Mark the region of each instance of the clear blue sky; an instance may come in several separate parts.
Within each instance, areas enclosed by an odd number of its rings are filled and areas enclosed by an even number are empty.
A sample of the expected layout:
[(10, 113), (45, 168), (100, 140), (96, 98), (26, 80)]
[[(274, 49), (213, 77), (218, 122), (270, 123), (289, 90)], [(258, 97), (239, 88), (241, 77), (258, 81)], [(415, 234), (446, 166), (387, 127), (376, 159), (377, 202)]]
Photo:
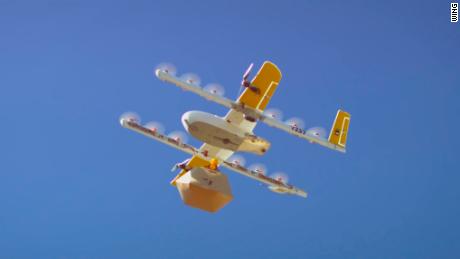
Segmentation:
[[(458, 156), (460, 49), (460, 24), (450, 24), (449, 1), (253, 1), (45, 1), (2, 1), (0, 5), (0, 162), (0, 258), (212, 258), (460, 258), (460, 225)], [(137, 111), (145, 121), (160, 120), (168, 131), (182, 129), (179, 116), (192, 108), (224, 115), (226, 109), (158, 81), (151, 72), (159, 62), (173, 62), (180, 72), (196, 72), (204, 82), (218, 82), (225, 85), (228, 97), (236, 98), (242, 73), (250, 62), (260, 64), (265, 60), (273, 60), (285, 75), (270, 106), (281, 108), (286, 115), (303, 117), (308, 125), (330, 127), (337, 108), (344, 108), (352, 114), (348, 153), (344, 155), (308, 143), (264, 125), (256, 127), (256, 133), (272, 141), (272, 149), (263, 157), (245, 155), (249, 163), (264, 162), (271, 172), (281, 170), (288, 173), (292, 183), (309, 191), (309, 199), (275, 195), (254, 181), (229, 172), (235, 200), (217, 214), (209, 214), (183, 205), (176, 189), (168, 184), (174, 176), (169, 170), (173, 164), (186, 158), (184, 154), (120, 127), (117, 117), (125, 111)]]

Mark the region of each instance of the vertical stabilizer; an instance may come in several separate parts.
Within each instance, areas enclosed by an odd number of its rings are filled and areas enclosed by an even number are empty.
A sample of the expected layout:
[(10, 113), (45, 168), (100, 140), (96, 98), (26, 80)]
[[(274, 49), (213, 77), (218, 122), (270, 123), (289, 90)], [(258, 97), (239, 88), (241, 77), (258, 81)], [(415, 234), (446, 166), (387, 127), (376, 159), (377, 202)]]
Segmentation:
[(332, 126), (328, 141), (333, 144), (337, 145), (345, 149), (347, 138), (350, 121), (350, 114), (346, 112), (339, 109), (335, 118), (333, 126)]

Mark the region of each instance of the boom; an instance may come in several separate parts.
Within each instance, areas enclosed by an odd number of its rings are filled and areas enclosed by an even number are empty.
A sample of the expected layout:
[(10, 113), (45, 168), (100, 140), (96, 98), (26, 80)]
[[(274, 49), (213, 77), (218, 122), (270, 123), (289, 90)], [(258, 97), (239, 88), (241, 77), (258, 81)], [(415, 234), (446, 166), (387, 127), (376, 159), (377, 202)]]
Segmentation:
[[(291, 185), (270, 177), (264, 175), (255, 171), (250, 170), (237, 164), (227, 161), (219, 161), (223, 167), (243, 175), (251, 178), (268, 185), (270, 189), (280, 193), (285, 193), (289, 194), (296, 195), (306, 198), (308, 193)], [(120, 123), (124, 127), (132, 130), (182, 151), (189, 154), (193, 156), (197, 156), (205, 160), (209, 160), (213, 158), (207, 156), (207, 154), (201, 152), (197, 149), (190, 145), (186, 144), (164, 135), (154, 130), (144, 127), (136, 122), (135, 120), (125, 119), (121, 119)]]

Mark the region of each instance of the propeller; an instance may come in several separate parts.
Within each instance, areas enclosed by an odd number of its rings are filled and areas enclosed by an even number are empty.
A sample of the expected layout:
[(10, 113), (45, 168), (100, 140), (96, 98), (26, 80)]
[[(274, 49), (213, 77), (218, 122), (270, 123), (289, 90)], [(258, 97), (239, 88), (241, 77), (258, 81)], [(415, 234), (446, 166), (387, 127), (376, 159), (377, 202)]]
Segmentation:
[(171, 172), (173, 172), (178, 169), (181, 168), (181, 169), (185, 169), (187, 167), (187, 163), (191, 160), (190, 159), (186, 159), (185, 161), (174, 164), (172, 168), (171, 167)]
[(250, 81), (249, 83), (248, 78), (251, 72), (254, 65), (254, 63), (251, 63), (243, 75), (242, 79), (241, 84), (238, 95), (240, 95), (243, 89), (243, 87), (249, 87), (250, 85)]
[(295, 117), (291, 118), (286, 121), (286, 124), (292, 127), (301, 128), (303, 128), (305, 123), (304, 122), (302, 119)]
[(175, 76), (177, 72), (176, 68), (173, 64), (169, 63), (162, 63), (158, 65), (157, 65), (155, 70), (159, 70), (169, 74)]
[(254, 63), (251, 63), (243, 75), (243, 81), (247, 81), (248, 78), (251, 72), (254, 65)]
[(282, 120), (282, 117), (283, 115), (281, 110), (275, 108), (272, 108), (265, 110), (264, 113), (266, 116), (277, 120)]
[(170, 171), (173, 172), (174, 172), (179, 168), (179, 164), (177, 163), (175, 164), (174, 164)]
[(254, 171), (258, 173), (260, 173), (264, 175), (268, 174), (267, 173), (267, 169), (265, 165), (261, 164), (254, 164), (249, 167), (249, 170)]
[(156, 122), (152, 121), (154, 122), (148, 122), (144, 127), (149, 129), (155, 132), (162, 133), (164, 133), (165, 129), (163, 125), (161, 123), (157, 122)]
[(232, 163), (240, 166), (244, 166), (246, 162), (245, 158), (243, 156), (239, 155), (233, 155), (233, 157), (232, 155), (228, 161)]
[(124, 112), (120, 117), (120, 122), (122, 126), (125, 120), (128, 121), (139, 123), (140, 121), (140, 116), (133, 112)]
[(225, 90), (223, 86), (222, 86), (219, 84), (214, 83), (206, 85), (203, 89), (208, 92), (215, 95), (222, 96), (225, 94)]
[(271, 179), (272, 178), (276, 180), (281, 182), (286, 183), (288, 182), (288, 178), (287, 174), (286, 174), (282, 172), (278, 172), (271, 175)]
[(319, 138), (325, 139), (326, 137), (326, 130), (324, 128), (320, 127), (315, 127), (308, 129), (306, 132), (306, 134)]
[(169, 134), (168, 133), (168, 137), (173, 139), (179, 143), (187, 143), (187, 136), (184, 132), (180, 131), (174, 131)]
[(198, 86), (200, 85), (201, 81), (198, 75), (191, 73), (187, 73), (183, 75), (182, 74), (181, 79), (184, 81), (188, 83), (193, 85)]

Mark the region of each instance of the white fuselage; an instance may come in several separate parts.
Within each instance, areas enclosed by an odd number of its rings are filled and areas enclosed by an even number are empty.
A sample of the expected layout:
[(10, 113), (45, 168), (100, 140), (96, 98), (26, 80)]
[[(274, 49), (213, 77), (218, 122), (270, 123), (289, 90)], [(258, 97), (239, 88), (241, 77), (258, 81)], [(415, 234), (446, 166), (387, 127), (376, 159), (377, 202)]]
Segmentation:
[(182, 119), (182, 123), (185, 129), (194, 137), (210, 145), (234, 151), (241, 151), (259, 154), (264, 154), (268, 149), (270, 145), (266, 140), (257, 137), (220, 117), (212, 114), (200, 111), (190, 111), (183, 114)]

